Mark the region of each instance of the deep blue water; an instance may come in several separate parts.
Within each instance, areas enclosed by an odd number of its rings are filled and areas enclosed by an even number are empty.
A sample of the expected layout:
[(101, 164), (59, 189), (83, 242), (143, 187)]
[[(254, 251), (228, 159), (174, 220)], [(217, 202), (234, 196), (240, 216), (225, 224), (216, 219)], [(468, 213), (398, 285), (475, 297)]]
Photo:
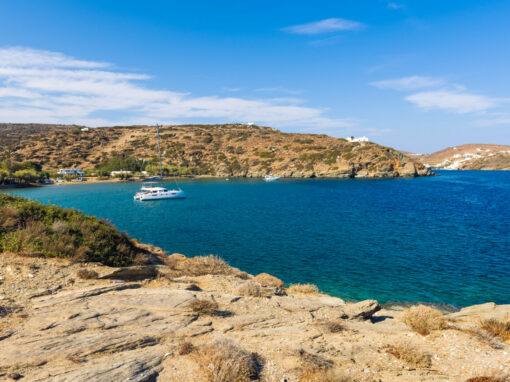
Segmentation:
[(188, 196), (187, 200), (170, 200), (147, 202), (134, 202), (132, 198), (140, 183), (88, 184), (21, 189), (12, 191), (29, 198), (77, 209), (109, 220), (120, 229), (141, 241), (159, 246), (171, 253), (176, 252), (188, 255), (217, 254), (234, 266), (251, 273), (267, 272), (276, 275), (288, 283), (309, 282), (317, 284), (322, 291), (351, 300), (374, 298), (380, 301), (419, 301), (445, 303), (463, 306), (490, 301), (510, 304), (510, 172), (442, 171), (439, 177), (406, 179), (362, 180), (282, 180), (272, 183), (255, 180), (190, 180), (181, 183)]

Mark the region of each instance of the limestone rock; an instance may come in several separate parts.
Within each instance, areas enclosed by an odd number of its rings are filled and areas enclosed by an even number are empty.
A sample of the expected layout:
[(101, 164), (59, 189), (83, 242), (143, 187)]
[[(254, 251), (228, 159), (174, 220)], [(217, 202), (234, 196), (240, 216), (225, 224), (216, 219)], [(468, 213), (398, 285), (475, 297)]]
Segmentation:
[(366, 320), (371, 318), (377, 311), (381, 310), (381, 307), (376, 300), (365, 300), (360, 302), (352, 304), (347, 304), (344, 308), (344, 317), (350, 319), (357, 319)]
[(461, 320), (476, 322), (487, 319), (493, 318), (499, 320), (510, 320), (510, 305), (497, 305), (493, 302), (467, 307), (462, 309), (458, 312), (447, 315), (449, 317)]

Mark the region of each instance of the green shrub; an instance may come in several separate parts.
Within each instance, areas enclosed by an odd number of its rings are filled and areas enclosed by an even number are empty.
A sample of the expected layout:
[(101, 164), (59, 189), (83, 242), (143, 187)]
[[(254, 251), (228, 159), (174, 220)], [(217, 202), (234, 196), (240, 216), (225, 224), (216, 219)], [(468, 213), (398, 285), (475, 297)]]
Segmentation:
[(121, 233), (108, 222), (84, 214), (73, 209), (65, 209), (54, 205), (46, 206), (38, 202), (5, 194), (0, 194), (0, 251), (7, 251), (17, 253), (34, 253), (48, 257), (54, 257), (71, 258), (78, 261), (88, 261), (98, 262), (111, 266), (121, 266), (130, 265), (137, 254), (141, 252), (126, 235)]

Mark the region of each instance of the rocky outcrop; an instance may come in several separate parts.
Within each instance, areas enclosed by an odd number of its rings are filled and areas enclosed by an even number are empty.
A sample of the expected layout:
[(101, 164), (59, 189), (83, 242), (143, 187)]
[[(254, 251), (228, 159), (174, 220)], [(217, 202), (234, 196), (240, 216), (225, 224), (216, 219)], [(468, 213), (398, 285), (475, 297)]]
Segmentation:
[(343, 317), (351, 319), (360, 319), (365, 320), (369, 319), (377, 312), (381, 310), (381, 307), (376, 300), (366, 300), (354, 304), (346, 305), (343, 311)]
[(492, 302), (488, 303), (463, 308), (458, 312), (450, 314), (450, 317), (460, 320), (473, 322), (477, 322), (489, 319), (493, 319), (505, 321), (505, 320), (510, 321), (510, 305), (499, 305), (499, 306)]
[[(89, 268), (101, 275), (125, 274), (126, 270), (93, 265), (73, 264), (60, 260), (16, 257), (0, 253), (0, 272), (3, 279), (0, 288), (0, 306), (13, 307), (0, 320), (0, 379), (12, 375), (30, 381), (207, 381), (215, 366), (213, 358), (204, 358), (217, 342), (226, 344), (220, 351), (239, 348), (231, 353), (243, 356), (255, 354), (258, 380), (272, 382), (283, 381), (332, 380), (431, 381), (443, 380), (464, 382), (468, 377), (497, 373), (510, 368), (509, 348), (502, 345), (495, 347), (473, 331), (453, 328), (421, 336), (398, 320), (400, 312), (381, 309), (375, 299), (349, 304), (342, 299), (318, 293), (280, 295), (276, 293), (281, 280), (265, 274), (254, 277), (216, 263), (220, 260), (208, 257), (192, 266), (191, 260), (175, 253), (168, 265), (155, 267), (163, 276), (136, 282), (105, 279), (84, 280), (77, 277), (78, 271)], [(449, 316), (450, 320), (473, 321), (490, 317), (503, 318), (510, 313), (510, 306), (487, 304), (464, 309)], [(246, 282), (267, 284), (267, 293), (260, 296), (238, 295), (237, 289)], [(209, 264), (216, 274), (197, 272), (197, 265)], [(397, 357), (395, 348), (412, 353)], [(193, 276), (185, 275), (184, 263)], [(200, 306), (209, 306), (207, 310), (200, 310)]]

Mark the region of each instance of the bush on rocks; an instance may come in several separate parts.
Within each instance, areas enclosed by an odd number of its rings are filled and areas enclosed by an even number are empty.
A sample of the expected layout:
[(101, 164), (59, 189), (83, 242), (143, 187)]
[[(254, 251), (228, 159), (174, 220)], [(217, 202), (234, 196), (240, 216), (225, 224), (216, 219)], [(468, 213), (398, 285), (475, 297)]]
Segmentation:
[(52, 205), (44, 205), (38, 202), (6, 194), (0, 194), (0, 251), (11, 252), (19, 254), (35, 254), (47, 257), (71, 258), (77, 261), (98, 262), (111, 266), (123, 266), (130, 265), (137, 254), (141, 252), (131, 241), (128, 236), (120, 232), (108, 222), (86, 215), (74, 209), (66, 209)]
[(413, 330), (422, 335), (428, 335), (433, 330), (438, 330), (447, 328), (447, 324), (446, 320), (440, 311), (434, 308), (422, 305), (414, 306), (407, 309), (400, 315), (400, 321), (410, 326)]
[(264, 292), (262, 287), (258, 282), (250, 281), (246, 281), (239, 286), (236, 291), (236, 294), (242, 296), (260, 297), (264, 296)]
[(293, 284), (289, 286), (286, 290), (288, 294), (318, 294), (319, 290), (317, 286), (313, 284), (304, 284), (296, 283), (298, 284)]
[(267, 273), (261, 273), (253, 278), (253, 280), (263, 286), (268, 287), (273, 287), (279, 289), (283, 289), (285, 286), (283, 281), (278, 278)]

